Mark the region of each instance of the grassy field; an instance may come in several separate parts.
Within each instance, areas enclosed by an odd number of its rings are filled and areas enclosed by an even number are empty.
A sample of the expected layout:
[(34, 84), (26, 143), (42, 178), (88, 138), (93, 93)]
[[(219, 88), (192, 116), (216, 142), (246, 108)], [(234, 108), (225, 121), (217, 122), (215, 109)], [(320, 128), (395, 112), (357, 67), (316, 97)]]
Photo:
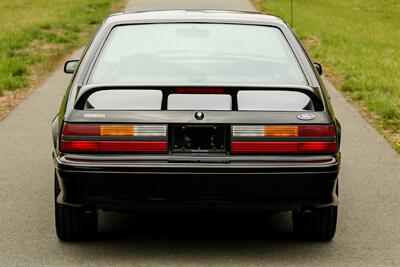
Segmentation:
[[(325, 72), (331, 79), (359, 108), (366, 116), (393, 144), (400, 153), (400, 0), (394, 0), (301, 0), (293, 0), (293, 28), (300, 37), (313, 58), (325, 67)], [(259, 0), (259, 6), (263, 11), (280, 16), (290, 22), (290, 0)]]
[(0, 96), (8, 93), (13, 90), (28, 87), (52, 70), (59, 61), (74, 49), (85, 44), (97, 26), (108, 14), (121, 8), (121, 0), (0, 0)]

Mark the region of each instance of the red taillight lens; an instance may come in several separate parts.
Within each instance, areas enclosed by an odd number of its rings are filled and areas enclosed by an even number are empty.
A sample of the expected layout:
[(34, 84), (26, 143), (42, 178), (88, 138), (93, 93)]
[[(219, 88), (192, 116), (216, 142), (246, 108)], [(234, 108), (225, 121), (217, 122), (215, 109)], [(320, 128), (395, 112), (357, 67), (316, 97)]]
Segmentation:
[(232, 142), (231, 149), (233, 153), (336, 153), (336, 142)]
[(334, 126), (330, 125), (328, 126), (298, 126), (298, 130), (299, 136), (306, 136), (304, 137), (311, 136), (309, 137), (313, 136), (334, 137), (335, 135), (335, 130)]
[(90, 152), (99, 151), (100, 147), (98, 142), (94, 141), (70, 141), (62, 140), (61, 143), (61, 151), (66, 152), (72, 152), (83, 151)]
[(101, 152), (166, 152), (167, 150), (167, 142), (165, 141), (110, 141), (101, 141), (100, 144), (100, 148)]
[(337, 149), (336, 142), (305, 142), (301, 143), (298, 143), (298, 146), (299, 152), (310, 153), (335, 153)]
[(63, 130), (63, 135), (82, 136), (99, 136), (100, 134), (100, 125), (92, 124), (65, 124)]
[(69, 153), (89, 152), (110, 153), (124, 153), (135, 152), (133, 153), (142, 152), (167, 152), (167, 141), (91, 141), (69, 140), (61, 140), (61, 151)]

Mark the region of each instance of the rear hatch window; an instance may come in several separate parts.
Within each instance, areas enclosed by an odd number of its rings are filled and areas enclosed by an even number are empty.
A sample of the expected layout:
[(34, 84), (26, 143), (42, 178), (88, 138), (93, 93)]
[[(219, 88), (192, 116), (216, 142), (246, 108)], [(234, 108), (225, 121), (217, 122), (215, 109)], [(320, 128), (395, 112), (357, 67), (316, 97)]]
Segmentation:
[[(230, 89), (221, 93), (180, 93), (174, 89), (166, 89), (118, 89), (95, 91), (88, 96), (84, 105), (84, 109), (88, 110), (92, 109), (103, 110), (203, 110), (227, 111), (229, 110), (248, 111), (311, 111), (316, 110), (312, 100), (307, 94), (297, 91), (275, 90), (240, 90)], [(162, 90), (166, 90), (163, 95)]]
[(98, 109), (121, 110), (161, 110), (162, 100), (163, 96), (161, 90), (104, 90), (102, 91), (97, 91), (90, 95), (86, 101), (85, 109)]
[(238, 110), (259, 111), (294, 111), (311, 110), (315, 110), (311, 99), (305, 94), (300, 92), (294, 91), (271, 90), (259, 91), (245, 91), (243, 90), (238, 92), (237, 96), (238, 106)]
[(103, 84), (158, 84), (183, 85), (195, 83), (203, 85), (216, 84), (275, 84), (306, 85), (307, 81), (291, 48), (283, 34), (278, 28), (269, 26), (229, 24), (199, 23), (155, 23), (153, 24), (140, 24), (117, 26), (113, 28), (104, 45), (96, 62), (90, 78), (90, 83)]

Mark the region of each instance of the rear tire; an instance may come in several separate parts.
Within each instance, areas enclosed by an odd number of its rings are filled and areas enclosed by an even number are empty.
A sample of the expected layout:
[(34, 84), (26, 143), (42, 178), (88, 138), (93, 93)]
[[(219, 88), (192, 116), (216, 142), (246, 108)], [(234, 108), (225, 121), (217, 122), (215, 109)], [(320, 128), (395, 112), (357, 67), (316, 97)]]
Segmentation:
[(336, 231), (337, 217), (338, 206), (328, 206), (328, 207), (307, 209), (300, 211), (293, 211), (292, 213), (294, 233), (300, 238), (306, 240), (323, 241), (327, 241), (331, 240), (334, 236)]
[[(55, 224), (57, 236), (60, 240), (65, 241), (75, 241), (88, 239), (92, 238), (96, 235), (97, 231), (98, 221), (98, 215), (96, 210), (85, 209), (77, 207), (68, 206), (57, 203), (56, 199), (60, 192), (60, 188), (57, 177), (55, 174), (55, 184), (54, 188), (55, 200)], [(90, 218), (86, 218), (89, 216), (83, 216), (87, 212), (92, 212)]]

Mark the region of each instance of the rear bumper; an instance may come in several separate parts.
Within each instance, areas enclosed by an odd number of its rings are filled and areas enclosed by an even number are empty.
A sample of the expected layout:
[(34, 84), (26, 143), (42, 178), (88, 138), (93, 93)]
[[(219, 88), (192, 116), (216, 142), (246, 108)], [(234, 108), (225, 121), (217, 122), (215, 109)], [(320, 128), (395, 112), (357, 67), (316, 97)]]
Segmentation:
[(336, 185), (341, 159), (337, 156), (307, 156), (285, 157), (274, 156), (264, 157), (202, 157), (196, 158), (182, 156), (178, 157), (170, 156), (101, 156), (57, 155), (53, 154), (54, 160), (61, 189), (61, 193), (57, 199), (59, 204), (78, 206), (93, 206), (97, 208), (111, 210), (166, 209), (240, 209), (291, 210), (306, 206), (322, 206), (337, 205)]

